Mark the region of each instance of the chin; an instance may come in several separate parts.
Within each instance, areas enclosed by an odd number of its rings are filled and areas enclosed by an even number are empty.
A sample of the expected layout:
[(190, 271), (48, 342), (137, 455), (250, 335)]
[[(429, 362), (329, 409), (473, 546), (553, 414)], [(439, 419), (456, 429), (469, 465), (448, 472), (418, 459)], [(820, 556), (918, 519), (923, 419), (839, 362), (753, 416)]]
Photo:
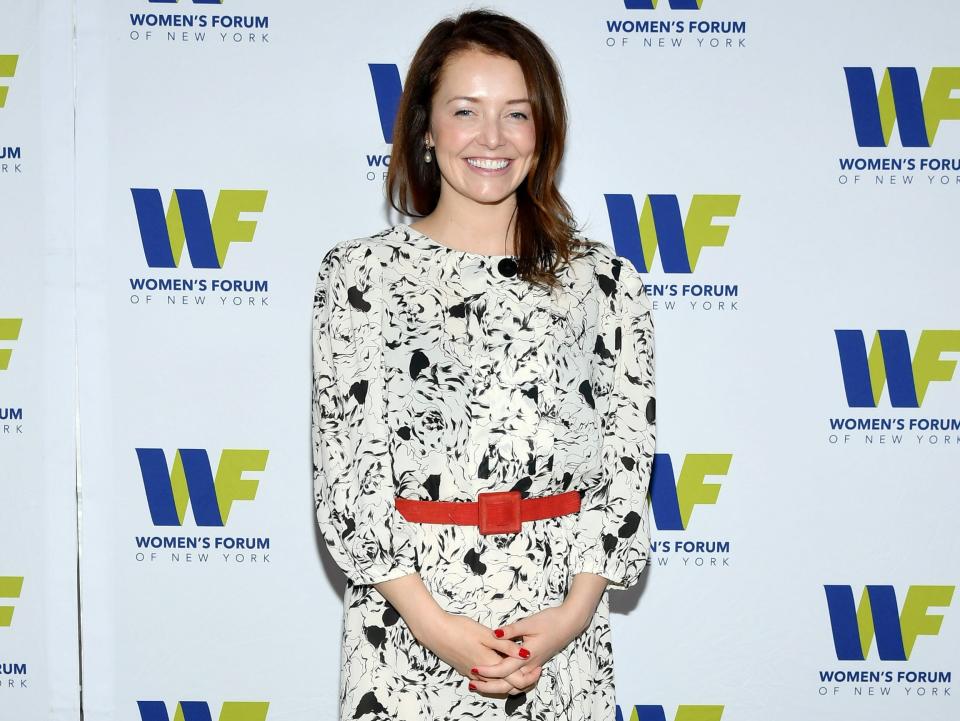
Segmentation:
[(463, 194), (468, 198), (478, 203), (490, 205), (498, 204), (510, 198), (515, 192), (515, 188), (505, 194), (500, 193), (496, 194)]

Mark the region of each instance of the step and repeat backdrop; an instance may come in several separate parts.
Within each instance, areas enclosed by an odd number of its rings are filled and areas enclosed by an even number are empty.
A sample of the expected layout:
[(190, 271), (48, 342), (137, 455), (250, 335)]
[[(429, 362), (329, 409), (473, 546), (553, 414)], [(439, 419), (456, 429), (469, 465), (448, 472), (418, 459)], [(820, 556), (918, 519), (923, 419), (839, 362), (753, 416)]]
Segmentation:
[(71, 9), (68, 3), (0, 1), (0, 720), (15, 721), (38, 719), (79, 719), (80, 710), (77, 572), (78, 551), (76, 447), (76, 354), (73, 102), (74, 64)]
[(496, 8), (526, 23), (547, 42), (561, 65), (572, 119), (561, 185), (587, 235), (608, 243), (645, 273), (655, 310), (659, 445), (649, 494), (655, 524), (650, 564), (639, 586), (611, 593), (619, 721), (932, 720), (960, 719), (954, 684), (960, 638), (957, 510), (960, 506), (960, 307), (956, 283), (960, 260), (960, 7), (948, 0), (812, 3), (751, 0), (619, 0), (487, 3), (259, 0), (1, 0), (0, 34), (0, 719), (78, 719), (81, 693), (86, 721), (295, 721), (336, 718), (343, 581), (315, 528), (310, 441), (310, 326), (314, 284), (321, 257), (333, 244), (410, 220), (389, 212), (383, 195), (397, 101), (413, 51), (435, 21), (472, 6)]

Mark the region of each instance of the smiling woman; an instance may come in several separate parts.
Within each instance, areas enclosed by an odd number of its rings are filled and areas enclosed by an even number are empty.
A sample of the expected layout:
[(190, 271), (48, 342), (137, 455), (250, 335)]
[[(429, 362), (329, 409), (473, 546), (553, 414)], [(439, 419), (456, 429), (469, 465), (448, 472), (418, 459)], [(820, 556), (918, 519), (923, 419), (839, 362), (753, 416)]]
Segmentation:
[(387, 186), (392, 207), (420, 220), (335, 244), (322, 259), (314, 299), (313, 369), (313, 439), (317, 521), (327, 547), (347, 578), (341, 651), (340, 718), (367, 721), (439, 719), (614, 721), (615, 700), (607, 589), (636, 585), (649, 557), (650, 531), (646, 498), (654, 449), (653, 344), (651, 312), (642, 277), (629, 260), (581, 234), (555, 184), (566, 132), (566, 114), (557, 66), (538, 36), (510, 17), (475, 10), (437, 24), (420, 44), (407, 75), (397, 112)]

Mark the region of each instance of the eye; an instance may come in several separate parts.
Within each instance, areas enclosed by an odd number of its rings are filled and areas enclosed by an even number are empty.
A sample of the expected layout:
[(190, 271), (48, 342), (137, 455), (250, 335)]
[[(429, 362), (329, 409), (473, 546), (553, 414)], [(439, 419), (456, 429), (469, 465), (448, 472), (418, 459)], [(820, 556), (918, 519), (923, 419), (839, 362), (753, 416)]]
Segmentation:
[(511, 116), (520, 116), (520, 118), (525, 120), (529, 118), (528, 117), (525, 113), (518, 111), (514, 111), (516, 112), (511, 113)]
[(456, 111), (455, 111), (454, 115), (456, 116), (461, 114), (462, 113), (467, 113), (472, 112), (471, 110), (467, 109), (460, 109)]

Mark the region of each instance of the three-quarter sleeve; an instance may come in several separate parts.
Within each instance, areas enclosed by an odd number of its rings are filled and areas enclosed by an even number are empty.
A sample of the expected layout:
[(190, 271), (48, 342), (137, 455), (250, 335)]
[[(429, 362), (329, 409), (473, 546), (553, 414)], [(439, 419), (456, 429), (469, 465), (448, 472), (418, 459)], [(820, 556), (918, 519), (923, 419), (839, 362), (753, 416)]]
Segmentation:
[(360, 585), (377, 583), (417, 572), (415, 546), (408, 522), (396, 511), (385, 412), (385, 388), (382, 323), (383, 301), (379, 267), (359, 243), (343, 242), (330, 249), (322, 259), (314, 295), (312, 345), (312, 447), (316, 516), (320, 531), (333, 559), (352, 583)]
[(644, 289), (642, 277), (628, 258), (612, 255), (609, 263), (598, 269), (598, 281), (605, 294), (605, 304), (598, 317), (597, 359), (608, 371), (594, 387), (595, 401), (602, 433), (598, 476), (590, 486), (585, 488), (575, 528), (571, 564), (572, 573), (590, 572), (608, 578), (610, 589), (624, 589), (637, 583), (648, 561), (650, 545), (649, 507), (647, 497), (655, 448), (654, 344), (651, 305)]

